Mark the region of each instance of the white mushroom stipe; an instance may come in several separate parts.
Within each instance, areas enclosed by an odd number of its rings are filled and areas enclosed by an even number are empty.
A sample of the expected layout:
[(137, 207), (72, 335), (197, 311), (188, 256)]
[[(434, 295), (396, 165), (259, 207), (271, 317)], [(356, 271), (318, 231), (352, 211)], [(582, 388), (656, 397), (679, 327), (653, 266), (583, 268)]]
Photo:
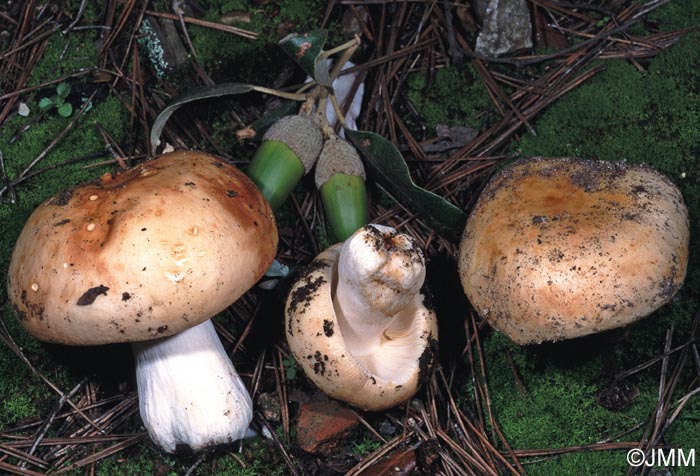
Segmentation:
[(212, 322), (208, 321), (169, 337), (131, 344), (135, 358), (141, 417), (150, 436), (159, 446), (169, 452), (186, 449), (197, 451), (219, 444), (226, 444), (246, 437), (252, 417), (252, 403), (247, 390), (236, 372), (217, 335)]
[(425, 268), (423, 254), (408, 235), (398, 233), (392, 228), (380, 225), (371, 225), (364, 227), (344, 242), (340, 252), (338, 266), (338, 283), (333, 301), (339, 324), (349, 350), (357, 357), (367, 356), (375, 351), (384, 342), (393, 338), (386, 331), (393, 322), (400, 319), (404, 311), (414, 305), (415, 297), (419, 292), (425, 278)]

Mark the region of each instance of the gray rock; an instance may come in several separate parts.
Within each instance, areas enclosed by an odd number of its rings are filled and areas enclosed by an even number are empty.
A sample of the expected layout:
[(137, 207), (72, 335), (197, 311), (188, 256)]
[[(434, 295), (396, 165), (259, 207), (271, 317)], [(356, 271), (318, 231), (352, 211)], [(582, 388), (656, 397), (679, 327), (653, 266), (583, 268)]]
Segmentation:
[(477, 38), (475, 52), (485, 56), (498, 56), (522, 49), (532, 47), (532, 28), (530, 14), (525, 0), (490, 0), (483, 15), (482, 28)]

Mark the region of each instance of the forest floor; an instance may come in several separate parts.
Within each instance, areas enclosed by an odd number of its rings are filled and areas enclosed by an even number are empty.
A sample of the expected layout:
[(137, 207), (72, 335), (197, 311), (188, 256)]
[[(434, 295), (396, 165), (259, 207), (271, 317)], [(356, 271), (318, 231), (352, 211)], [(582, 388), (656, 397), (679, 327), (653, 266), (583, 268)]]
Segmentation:
[[(130, 348), (122, 344), (80, 348), (41, 343), (26, 333), (14, 317), (4, 283), (0, 288), (0, 474), (135, 475), (386, 475), (390, 474), (499, 475), (694, 475), (698, 470), (678, 460), (665, 465), (631, 467), (626, 460), (630, 449), (676, 451), (687, 457), (700, 449), (700, 355), (697, 348), (700, 313), (700, 166), (700, 3), (692, 1), (598, 2), (530, 1), (534, 48), (492, 59), (473, 53), (479, 22), (465, 2), (374, 2), (302, 0), (178, 2), (184, 9), (176, 15), (169, 1), (108, 0), (104, 2), (31, 0), (0, 5), (0, 275), (5, 277), (15, 241), (32, 210), (55, 193), (163, 152), (150, 141), (151, 126), (166, 105), (195, 89), (234, 81), (290, 91), (300, 88), (306, 74), (277, 44), (286, 34), (328, 29), (327, 48), (340, 44), (356, 33), (361, 40), (350, 70), (366, 88), (357, 128), (386, 137), (401, 153), (416, 184), (468, 212), (493, 171), (520, 157), (563, 156), (646, 164), (662, 172), (680, 188), (689, 210), (691, 227), (690, 259), (685, 284), (670, 302), (650, 316), (623, 329), (568, 341), (520, 347), (489, 327), (467, 303), (457, 275), (457, 239), (437, 232), (378, 177), (368, 177), (370, 221), (393, 226), (413, 236), (424, 247), (440, 326), (440, 355), (435, 371), (411, 401), (384, 412), (353, 411), (361, 424), (329, 454), (309, 454), (297, 445), (296, 426), (301, 406), (324, 398), (298, 368), (285, 341), (282, 314), (285, 280), (272, 290), (256, 286), (213, 321), (255, 403), (254, 427), (270, 429), (256, 438), (195, 456), (163, 454), (149, 439), (140, 421)], [(258, 141), (239, 139), (236, 134), (264, 116), (274, 103), (269, 95), (253, 92), (184, 104), (164, 126), (161, 143), (209, 152), (243, 168), (250, 161)], [(294, 270), (306, 264), (331, 243), (312, 177), (305, 177), (277, 215), (280, 237), (278, 261)]]

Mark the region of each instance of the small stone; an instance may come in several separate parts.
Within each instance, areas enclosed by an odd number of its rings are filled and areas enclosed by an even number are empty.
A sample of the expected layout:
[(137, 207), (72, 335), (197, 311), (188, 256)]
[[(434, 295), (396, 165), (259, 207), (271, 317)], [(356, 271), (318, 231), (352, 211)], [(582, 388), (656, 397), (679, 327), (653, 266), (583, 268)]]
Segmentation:
[(260, 394), (257, 400), (257, 404), (266, 420), (270, 422), (279, 422), (281, 418), (281, 410), (279, 400), (276, 393), (269, 392)]
[(18, 114), (23, 117), (27, 117), (29, 115), (30, 111), (30, 110), (27, 104), (23, 102), (20, 102), (18, 108)]
[(357, 426), (359, 422), (358, 418), (354, 412), (335, 401), (328, 401), (324, 402), (312, 402), (301, 406), (297, 423), (296, 442), (303, 450), (309, 453), (330, 455), (335, 453)]
[(385, 420), (380, 423), (379, 428), (379, 432), (384, 436), (392, 437), (397, 434), (397, 429), (395, 425), (389, 421)]
[(628, 407), (640, 394), (639, 388), (629, 382), (622, 380), (624, 381), (616, 381), (607, 386), (596, 393), (596, 400), (601, 406), (611, 411), (621, 411)]
[(477, 53), (487, 56), (497, 56), (523, 49), (532, 47), (532, 28), (529, 9), (525, 0), (490, 0), (487, 5), (483, 16), (481, 31), (478, 36), (475, 49)]

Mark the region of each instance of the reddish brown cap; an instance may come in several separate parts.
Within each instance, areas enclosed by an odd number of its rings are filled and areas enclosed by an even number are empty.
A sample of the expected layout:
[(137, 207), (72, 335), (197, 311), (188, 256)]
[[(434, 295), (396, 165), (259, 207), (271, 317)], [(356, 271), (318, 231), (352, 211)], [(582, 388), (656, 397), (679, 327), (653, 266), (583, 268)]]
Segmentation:
[(689, 237), (688, 213), (679, 189), (665, 177), (649, 167), (567, 158), (536, 158), (519, 161), (504, 169), (488, 183), (470, 216), (462, 238), (459, 261), (460, 275), (467, 296), (479, 314), (517, 343), (523, 344), (577, 337), (625, 325), (649, 314), (670, 300), (683, 283), (687, 268)]
[(238, 169), (218, 159), (202, 153), (178, 151), (144, 163), (118, 174), (107, 174), (94, 182), (61, 192), (38, 207), (29, 218), (15, 245), (8, 273), (9, 296), (19, 321), (32, 334), (42, 340), (64, 344), (85, 345), (144, 340), (171, 335), (202, 322), (229, 306), (265, 273), (275, 256), (277, 245), (277, 231), (272, 211), (254, 184)]

